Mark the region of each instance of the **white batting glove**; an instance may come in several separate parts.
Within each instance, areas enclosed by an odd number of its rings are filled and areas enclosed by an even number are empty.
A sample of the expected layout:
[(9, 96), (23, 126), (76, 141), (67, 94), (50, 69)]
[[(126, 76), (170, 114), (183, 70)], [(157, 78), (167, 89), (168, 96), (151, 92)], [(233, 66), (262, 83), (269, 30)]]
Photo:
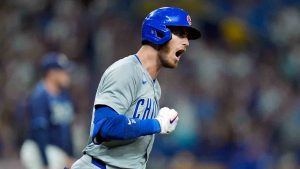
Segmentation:
[(158, 121), (160, 125), (161, 129), (161, 134), (166, 134), (170, 133), (175, 130), (176, 127), (179, 119), (178, 117), (178, 113), (173, 109), (170, 109), (166, 107), (162, 107), (164, 108), (161, 108), (156, 118)]

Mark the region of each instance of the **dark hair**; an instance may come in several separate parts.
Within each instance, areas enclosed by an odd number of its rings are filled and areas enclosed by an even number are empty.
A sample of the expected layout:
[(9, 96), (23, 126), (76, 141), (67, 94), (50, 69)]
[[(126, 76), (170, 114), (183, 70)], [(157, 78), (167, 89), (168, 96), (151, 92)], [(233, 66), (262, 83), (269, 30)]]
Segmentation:
[(40, 68), (40, 75), (42, 78), (46, 78), (47, 77), (49, 73), (52, 69), (46, 69)]

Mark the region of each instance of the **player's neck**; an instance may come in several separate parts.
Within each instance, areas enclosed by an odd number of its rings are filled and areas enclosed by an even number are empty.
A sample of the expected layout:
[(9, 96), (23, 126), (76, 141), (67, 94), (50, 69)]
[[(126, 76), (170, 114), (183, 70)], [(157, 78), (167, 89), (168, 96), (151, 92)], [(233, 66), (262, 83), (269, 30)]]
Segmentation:
[(153, 80), (157, 78), (159, 71), (161, 68), (161, 67), (157, 53), (157, 50), (156, 50), (150, 46), (145, 45), (140, 48), (140, 49), (137, 53), (137, 55), (141, 62), (143, 66), (148, 72)]
[(43, 80), (43, 82), (47, 91), (52, 95), (58, 95), (60, 92), (60, 87), (54, 83), (51, 79), (47, 79), (47, 78)]

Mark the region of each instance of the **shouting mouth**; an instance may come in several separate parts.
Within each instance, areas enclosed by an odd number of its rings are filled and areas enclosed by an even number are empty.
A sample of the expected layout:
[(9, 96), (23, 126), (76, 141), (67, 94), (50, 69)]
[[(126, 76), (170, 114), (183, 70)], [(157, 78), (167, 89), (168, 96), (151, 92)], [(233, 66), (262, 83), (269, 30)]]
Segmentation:
[(185, 51), (186, 50), (182, 49), (180, 50), (179, 50), (175, 53), (177, 60), (179, 60)]

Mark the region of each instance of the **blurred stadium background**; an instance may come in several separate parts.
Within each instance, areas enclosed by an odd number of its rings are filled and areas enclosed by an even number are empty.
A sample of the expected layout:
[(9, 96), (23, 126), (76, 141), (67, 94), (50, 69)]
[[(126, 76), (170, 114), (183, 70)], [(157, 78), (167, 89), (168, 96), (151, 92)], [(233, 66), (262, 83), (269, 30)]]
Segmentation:
[(99, 80), (104, 70), (116, 60), (136, 52), (140, 45), (140, 29), (143, 18), (153, 9), (163, 6), (179, 6), (190, 12), (194, 24), (202, 30), (203, 39), (190, 43), (189, 49), (177, 70), (163, 70), (159, 77), (162, 89), (161, 105), (173, 106), (180, 112), (181, 120), (175, 133), (167, 137), (157, 137), (147, 169), (295, 169), (300, 168), (300, 12), (300, 0), (136, 0), (0, 0), (0, 165), (0, 169), (23, 169), (18, 158), (24, 132), (21, 127), (23, 122), (16, 111), (39, 78), (39, 65), (41, 57), (49, 51), (63, 51), (75, 64), (75, 69), (72, 74), (72, 83), (71, 92), (74, 99), (77, 115), (73, 126), (74, 130), (75, 158), (78, 158), (87, 141), (94, 95)]

